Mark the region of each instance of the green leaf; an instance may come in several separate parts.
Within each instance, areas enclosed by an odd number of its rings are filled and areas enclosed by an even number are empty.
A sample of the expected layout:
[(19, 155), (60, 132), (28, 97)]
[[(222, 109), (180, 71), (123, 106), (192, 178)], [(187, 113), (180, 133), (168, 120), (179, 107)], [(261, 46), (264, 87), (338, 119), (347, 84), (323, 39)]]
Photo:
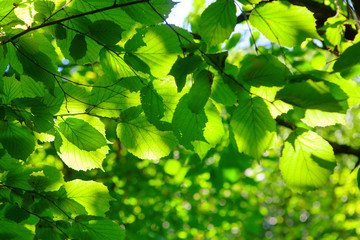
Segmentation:
[(162, 97), (158, 94), (151, 83), (150, 84), (143, 88), (142, 87), (140, 98), (141, 96), (141, 99), (142, 107), (147, 118), (150, 123), (154, 124), (158, 123), (163, 116), (164, 116), (165, 108), (164, 106)]
[(281, 90), (277, 93), (276, 98), (293, 105), (307, 109), (316, 109), (328, 112), (338, 112), (343, 113), (348, 109), (347, 100), (348, 96), (344, 93), (340, 87), (335, 84), (329, 82), (321, 81), (316, 81), (308, 80), (306, 81), (296, 82), (288, 84)]
[(206, 107), (205, 108), (205, 113), (208, 120), (205, 126), (204, 131), (204, 138), (205, 138), (207, 142), (201, 141), (193, 141), (192, 144), (194, 146), (194, 150), (199, 156), (202, 160), (205, 157), (207, 152), (221, 142), (222, 139), (225, 134), (225, 131), (223, 123), (219, 113), (213, 105), (213, 104), (208, 103)]
[(307, 38), (314, 38), (321, 39), (321, 37), (317, 34), (316, 29), (315, 19), (312, 12), (311, 12), (305, 7), (295, 6), (286, 1), (273, 1), (275, 2), (264, 3), (256, 6), (256, 7), (252, 12), (249, 19), (251, 24), (267, 37), (272, 42), (288, 47), (293, 47), (301, 44)]
[[(163, 22), (162, 16), (165, 20), (169, 14), (176, 3), (170, 0), (149, 0), (150, 4), (155, 8), (157, 12), (155, 12), (151, 6), (145, 2), (129, 6), (123, 8), (126, 13), (132, 18), (136, 21), (148, 26), (157, 24)], [(121, 1), (124, 2), (133, 2), (133, 0), (127, 0), (125, 1)], [(156, 13), (158, 12), (161, 16), (161, 17)]]
[(205, 9), (200, 18), (199, 33), (204, 40), (211, 46), (217, 45), (227, 39), (233, 31), (236, 24), (236, 7), (234, 1), (230, 0), (218, 0)]
[(333, 73), (322, 71), (310, 71), (306, 76), (305, 78), (309, 78), (314, 80), (315, 81), (323, 81), (338, 85), (333, 89), (336, 90), (338, 86), (342, 91), (335, 91), (333, 92), (338, 95), (339, 98), (344, 95), (342, 92), (343, 91), (347, 96), (348, 97), (347, 102), (348, 108), (350, 108), (356, 105), (360, 104), (360, 87), (356, 82), (356, 81), (351, 80), (347, 80), (341, 77), (342, 76), (338, 73)]
[[(69, 141), (59, 130), (55, 136), (55, 147), (59, 156), (67, 166), (76, 170), (89, 170), (95, 168), (99, 168), (103, 170), (102, 166), (102, 162), (105, 158), (109, 150), (109, 146), (105, 145), (99, 148), (95, 151), (91, 151), (83, 150)], [(82, 119), (86, 121), (96, 129), (104, 136), (105, 134), (105, 128), (103, 123), (98, 118), (92, 117), (87, 117), (83, 116)], [(81, 118), (78, 115), (77, 118)]]
[(19, 223), (29, 218), (30, 216), (30, 214), (21, 208), (16, 205), (9, 204), (6, 206), (5, 213), (4, 217), (15, 222)]
[(2, 103), (4, 104), (8, 104), (14, 99), (18, 98), (22, 98), (24, 97), (21, 89), (21, 84), (14, 76), (12, 77), (3, 77), (2, 82), (3, 80), (3, 90), (4, 96), (2, 99)]
[(55, 191), (59, 190), (59, 189), (64, 182), (64, 178), (63, 173), (56, 168), (57, 167), (49, 166), (43, 166), (41, 170), (48, 181), (45, 189), (43, 190), (46, 191)]
[(194, 55), (190, 55), (182, 59), (179, 55), (179, 57), (173, 65), (169, 74), (175, 77), (176, 84), (178, 89), (178, 92), (181, 92), (186, 82), (186, 78), (188, 74), (192, 73), (199, 67), (202, 62), (202, 60), (200, 56)]
[(284, 147), (280, 161), (280, 168), (285, 182), (293, 191), (301, 192), (316, 189), (326, 184), (331, 173), (336, 164), (335, 161), (335, 157), (332, 148), (329, 143), (314, 132), (298, 129), (290, 135), (284, 145)]
[(33, 235), (31, 231), (23, 226), (23, 225), (15, 223), (16, 222), (9, 221), (5, 219), (0, 219), (0, 238), (2, 239), (21, 240), (32, 240), (34, 236)]
[(323, 30), (324, 28), (325, 30), (325, 35), (324, 39), (326, 46), (332, 48), (330, 49), (334, 49), (336, 48), (342, 52), (343, 45), (342, 41), (344, 40), (344, 35), (346, 28), (345, 29), (346, 18), (344, 15), (340, 14), (336, 14), (335, 16), (328, 18), (324, 24)]
[[(155, 77), (159, 78), (164, 77), (168, 74), (179, 55), (182, 51), (179, 44), (179, 40), (177, 35), (166, 25), (159, 25), (155, 26), (149, 27), (140, 31), (130, 40), (126, 43), (125, 47), (126, 53), (132, 54), (136, 56), (146, 64), (150, 67), (151, 74)], [(139, 45), (139, 41), (144, 43)]]
[(124, 31), (119, 25), (112, 21), (106, 20), (98, 20), (89, 25), (90, 34), (98, 41), (103, 44), (109, 46), (115, 45), (117, 43), (121, 40), (122, 36), (122, 32)]
[(72, 226), (74, 237), (74, 239), (85, 240), (125, 240), (125, 230), (117, 224), (112, 221), (108, 219), (103, 218), (87, 217), (79, 217), (73, 222)]
[(342, 55), (340, 57), (335, 63), (333, 67), (334, 71), (339, 72), (347, 69), (359, 63), (360, 59), (360, 43), (357, 43), (352, 46), (346, 49)]
[(84, 181), (78, 179), (68, 182), (66, 182), (63, 186), (66, 192), (66, 198), (73, 200), (78, 203), (85, 207), (85, 209), (89, 215), (100, 216), (105, 216), (105, 212), (106, 212), (110, 209), (109, 201), (114, 200), (109, 194), (107, 187), (101, 183), (93, 181)]
[(4, 175), (2, 176), (2, 180), (6, 185), (27, 190), (31, 190), (35, 189), (29, 184), (29, 181), (30, 175), (33, 170), (34, 169), (23, 167), (19, 161), (14, 159), (8, 154), (5, 154), (7, 155), (1, 157), (0, 166), (0, 168), (4, 171)]
[(211, 94), (211, 87), (213, 79), (213, 74), (207, 70), (203, 70), (201, 71), (195, 75), (195, 81), (189, 92), (189, 102), (188, 106), (193, 113), (197, 114), (201, 112), (206, 104)]
[[(92, 113), (102, 116), (118, 118), (122, 110), (132, 107), (137, 106), (141, 104), (140, 97), (138, 92), (131, 92), (125, 88), (116, 83), (120, 81), (115, 82), (107, 75), (103, 75), (95, 85), (91, 92), (90, 104), (94, 105), (99, 107), (92, 110)], [(141, 83), (139, 79), (135, 77), (123, 78), (120, 83), (126, 80), (135, 82), (137, 80), (135, 87), (140, 86), (144, 86), (145, 83)]]
[(21, 69), (17, 69), (20, 74), (24, 74), (29, 76), (33, 79), (38, 82), (42, 82), (49, 91), (53, 94), (55, 87), (55, 83), (54, 74), (58, 73), (55, 64), (58, 57), (54, 47), (46, 36), (37, 32), (33, 32), (23, 36), (18, 40), (16, 50), (16, 55), (18, 60), (22, 64)]
[[(89, 37), (84, 36), (89, 34), (89, 25), (91, 25), (91, 21), (86, 17), (82, 17), (73, 19), (67, 22), (63, 22), (64, 29), (66, 33), (61, 35), (61, 39), (56, 39), (56, 43), (59, 47), (65, 58), (70, 60), (74, 60), (78, 64), (92, 63), (98, 59), (100, 50), (104, 48), (95, 41)], [(55, 29), (55, 34), (57, 29)]]
[(240, 2), (245, 5), (248, 4), (257, 4), (262, 1), (260, 0), (237, 0)]
[(23, 74), (20, 78), (22, 92), (24, 96), (25, 97), (32, 98), (39, 97), (43, 97), (45, 96), (45, 92), (44, 85), (40, 82), (36, 82), (35, 80), (28, 76), (24, 75)]
[(178, 138), (179, 142), (187, 148), (192, 150), (193, 146), (191, 145), (191, 141), (198, 140), (206, 142), (203, 133), (205, 125), (208, 120), (205, 114), (204, 109), (197, 114), (192, 112), (188, 106), (189, 106), (190, 97), (189, 94), (185, 94), (180, 100), (176, 108), (175, 112), (173, 116), (172, 124), (174, 129), (175, 136)]
[(172, 132), (168, 131), (160, 131), (153, 125), (147, 121), (145, 115), (141, 114), (140, 116), (136, 118), (129, 121), (119, 123), (117, 129), (117, 135), (120, 139), (122, 143), (127, 149), (131, 153), (137, 157), (143, 159), (158, 159), (166, 156), (170, 154), (177, 144), (176, 139)]
[(71, 143), (75, 145), (80, 149), (88, 151), (94, 151), (100, 148), (106, 144), (106, 140), (104, 136), (97, 130), (88, 123), (81, 119), (73, 118), (68, 118), (59, 124), (59, 130)]
[(69, 49), (69, 53), (70, 55), (75, 61), (80, 59), (84, 57), (86, 55), (87, 49), (87, 44), (85, 40), (85, 36), (81, 34), (76, 34), (72, 41)]
[(7, 151), (12, 158), (26, 160), (29, 156), (35, 149), (35, 137), (31, 133), (29, 129), (16, 124), (11, 122), (0, 121), (0, 141), (3, 146)]
[(183, 96), (184, 90), (182, 93), (178, 93), (175, 81), (154, 80), (153, 82), (153, 86), (157, 93), (161, 96), (164, 106), (165, 110), (164, 113), (164, 117), (160, 120), (171, 123), (173, 118), (174, 112), (179, 101), (179, 99)]
[(56, 38), (60, 40), (62, 40), (66, 39), (67, 35), (67, 31), (66, 30), (62, 25), (58, 24), (56, 24), (55, 27), (54, 33)]
[(34, 8), (37, 12), (42, 14), (46, 17), (49, 17), (55, 8), (55, 6), (54, 2), (50, 1), (35, 1), (34, 4)]
[(241, 37), (241, 33), (236, 33), (231, 36), (231, 37), (226, 43), (225, 49), (228, 50), (229, 50), (235, 47), (240, 41)]
[(305, 123), (307, 125), (311, 127), (317, 127), (315, 126), (321, 127), (332, 126), (330, 125), (340, 124), (345, 125), (346, 123), (345, 118), (346, 114), (343, 114), (334, 112), (328, 113), (330, 112), (324, 112), (319, 110), (313, 109), (307, 109), (304, 118), (300, 120)]
[(232, 105), (237, 101), (237, 98), (235, 94), (229, 86), (224, 81), (221, 75), (215, 75), (214, 79), (213, 80), (211, 95), (211, 98), (217, 102), (222, 103), (222, 104), (231, 106)]
[(282, 63), (275, 57), (271, 55), (265, 55), (261, 54), (263, 55), (255, 56), (247, 55), (241, 62), (242, 65), (238, 77), (239, 79), (244, 81), (249, 84), (255, 86), (267, 86), (271, 87), (276, 86), (280, 86), (284, 85), (287, 78), (290, 73), (287, 67)]
[(260, 159), (262, 155), (271, 145), (276, 135), (276, 124), (269, 111), (265, 102), (261, 98), (257, 97), (252, 98), (247, 96), (242, 96), (239, 100), (239, 104), (233, 113), (230, 123), (236, 142), (239, 152), (242, 152), (257, 159)]
[(59, 230), (52, 224), (47, 222), (44, 220), (40, 220), (38, 224), (36, 226), (36, 239), (45, 239), (60, 240), (62, 239), (62, 235), (59, 234)]
[(56, 69), (48, 55), (44, 53), (40, 52), (34, 53), (36, 54), (31, 55), (31, 60), (25, 56), (18, 52), (17, 56), (22, 65), (23, 69), (23, 73), (29, 76), (35, 80), (43, 83), (48, 90), (49, 90), (52, 94), (55, 88), (55, 82), (53, 74), (56, 73)]
[(99, 54), (100, 58), (100, 62), (105, 72), (114, 79), (124, 78), (129, 77), (138, 77), (132, 68), (124, 59), (124, 54), (122, 54), (123, 50), (124, 49), (118, 48), (113, 48), (114, 52), (110, 51), (106, 50), (108, 49), (102, 48)]

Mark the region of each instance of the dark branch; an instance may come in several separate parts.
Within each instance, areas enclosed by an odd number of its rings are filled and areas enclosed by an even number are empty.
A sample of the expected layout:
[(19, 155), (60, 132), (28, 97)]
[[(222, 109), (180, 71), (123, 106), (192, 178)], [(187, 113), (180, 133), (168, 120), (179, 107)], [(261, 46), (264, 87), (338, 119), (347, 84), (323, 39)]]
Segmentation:
[(237, 24), (239, 23), (243, 23), (241, 22), (248, 20), (249, 17), (251, 13), (249, 12), (244, 12), (243, 10), (242, 14), (240, 14), (237, 18)]
[(133, 2), (117, 4), (102, 8), (87, 12), (77, 14), (61, 19), (52, 22), (44, 23), (34, 27), (31, 27), (26, 30), (15, 35), (9, 39), (6, 40), (2, 42), (0, 42), (0, 45), (3, 45), (9, 42), (11, 42), (20, 37), (30, 32), (38, 29), (56, 24), (62, 23), (62, 22), (81, 17), (94, 14), (97, 13), (102, 12), (113, 9), (118, 8), (129, 6), (141, 3), (145, 3), (149, 1), (147, 0), (139, 0)]

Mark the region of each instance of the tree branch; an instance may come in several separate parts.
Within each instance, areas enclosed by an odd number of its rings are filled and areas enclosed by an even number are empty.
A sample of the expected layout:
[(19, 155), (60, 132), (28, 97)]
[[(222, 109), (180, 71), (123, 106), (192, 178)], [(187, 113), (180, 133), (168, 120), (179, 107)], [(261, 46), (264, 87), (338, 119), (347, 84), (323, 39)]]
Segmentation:
[(51, 22), (41, 24), (37, 26), (31, 27), (24, 31), (19, 33), (8, 39), (4, 41), (0, 42), (0, 45), (3, 45), (13, 41), (18, 38), (32, 31), (45, 27), (61, 23), (65, 21), (89, 15), (113, 9), (129, 6), (141, 3), (145, 3), (149, 1), (147, 0), (140, 0), (132, 2), (117, 4), (102, 8), (87, 12), (77, 14), (61, 19)]

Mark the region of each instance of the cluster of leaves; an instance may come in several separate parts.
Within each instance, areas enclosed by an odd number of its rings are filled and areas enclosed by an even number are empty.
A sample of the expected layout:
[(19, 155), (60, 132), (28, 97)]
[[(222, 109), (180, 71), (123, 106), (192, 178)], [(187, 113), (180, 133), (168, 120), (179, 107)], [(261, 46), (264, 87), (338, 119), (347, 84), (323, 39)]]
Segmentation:
[[(356, 29), (356, 22), (348, 13), (346, 4), (329, 6), (339, 12), (318, 27), (313, 13), (307, 7), (294, 5), (289, 1), (274, 1), (270, 2), (219, 0), (212, 3), (192, 22), (193, 33), (167, 23), (166, 19), (175, 4), (169, 0), (128, 0), (106, 1), (86, 0), (16, 1), (2, 0), (0, 14), (0, 69), (2, 73), (0, 79), (0, 129), (1, 213), (0, 236), (5, 238), (24, 239), (55, 239), (124, 239), (124, 231), (114, 217), (105, 218), (112, 198), (103, 183), (76, 179), (65, 181), (60, 167), (55, 164), (42, 165), (33, 160), (43, 147), (52, 154), (56, 153), (68, 169), (81, 170), (104, 169), (103, 160), (115, 153), (118, 159), (123, 158), (122, 147), (130, 154), (124, 154), (129, 159), (159, 160), (166, 159), (164, 170), (168, 175), (179, 175), (178, 185), (188, 175), (202, 174), (198, 162), (210, 161), (220, 155), (219, 165), (235, 167), (240, 161), (259, 160), (270, 154), (279, 155), (275, 150), (280, 138), (282, 147), (279, 168), (287, 186), (298, 193), (316, 189), (326, 184), (336, 164), (332, 144), (316, 133), (316, 128), (345, 123), (346, 112), (360, 102), (360, 88), (353, 79), (359, 72), (359, 36), (347, 41), (342, 33), (348, 27)], [(256, 46), (255, 33), (251, 40), (258, 54), (249, 53), (242, 56), (233, 51), (240, 38), (237, 34), (231, 35), (238, 23), (237, 8), (241, 2), (250, 13), (243, 12), (249, 23), (274, 44), (272, 49)], [(177, 159), (179, 154), (188, 162), (187, 167), (181, 168)], [(292, 130), (282, 135), (279, 125), (288, 126)], [(225, 175), (233, 181), (237, 180), (230, 171)], [(312, 39), (320, 40), (319, 46), (313, 44)], [(226, 173), (220, 168), (219, 175)], [(310, 64), (305, 57), (312, 58)]]

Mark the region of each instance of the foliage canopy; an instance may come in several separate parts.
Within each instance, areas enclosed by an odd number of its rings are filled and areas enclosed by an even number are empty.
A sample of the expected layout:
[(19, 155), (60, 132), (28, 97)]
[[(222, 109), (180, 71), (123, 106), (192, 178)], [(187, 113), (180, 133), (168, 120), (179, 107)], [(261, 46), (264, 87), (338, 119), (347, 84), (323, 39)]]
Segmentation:
[[(265, 206), (258, 206), (267, 201), (264, 194), (283, 195), (284, 199), (298, 193), (319, 189), (324, 195), (340, 182), (338, 174), (344, 173), (356, 180), (351, 172), (357, 166), (356, 159), (342, 159), (339, 154), (359, 155), (358, 144), (334, 136), (346, 131), (346, 117), (356, 113), (360, 98), (360, 88), (357, 83), (360, 70), (360, 46), (358, 33), (360, 9), (356, 1), (301, 1), (218, 0), (205, 7), (204, 1), (195, 1), (189, 21), (192, 30), (169, 24), (165, 21), (176, 4), (170, 0), (121, 0), (109, 1), (87, 0), (0, 0), (0, 159), (0, 239), (125, 239), (125, 234), (132, 239), (216, 238), (239, 239), (253, 237), (262, 238), (284, 233), (281, 228), (263, 232), (284, 219), (285, 212), (274, 220)], [(286, 183), (275, 190), (261, 182), (266, 175), (268, 183)], [(250, 36), (241, 36), (236, 29), (237, 25), (249, 29)], [(360, 232), (359, 228), (346, 226), (345, 236)], [(295, 201), (304, 203), (299, 196), (286, 208), (290, 213)], [(329, 176), (334, 173), (335, 185), (328, 187)], [(350, 185), (347, 195), (355, 195), (358, 190)], [(246, 49), (240, 49), (238, 43), (250, 42)], [(304, 223), (309, 216), (303, 212), (299, 217)], [(278, 212), (284, 202), (277, 196)], [(269, 225), (260, 225), (264, 217)], [(248, 201), (252, 191), (258, 192)], [(290, 238), (300, 238), (294, 233)]]

